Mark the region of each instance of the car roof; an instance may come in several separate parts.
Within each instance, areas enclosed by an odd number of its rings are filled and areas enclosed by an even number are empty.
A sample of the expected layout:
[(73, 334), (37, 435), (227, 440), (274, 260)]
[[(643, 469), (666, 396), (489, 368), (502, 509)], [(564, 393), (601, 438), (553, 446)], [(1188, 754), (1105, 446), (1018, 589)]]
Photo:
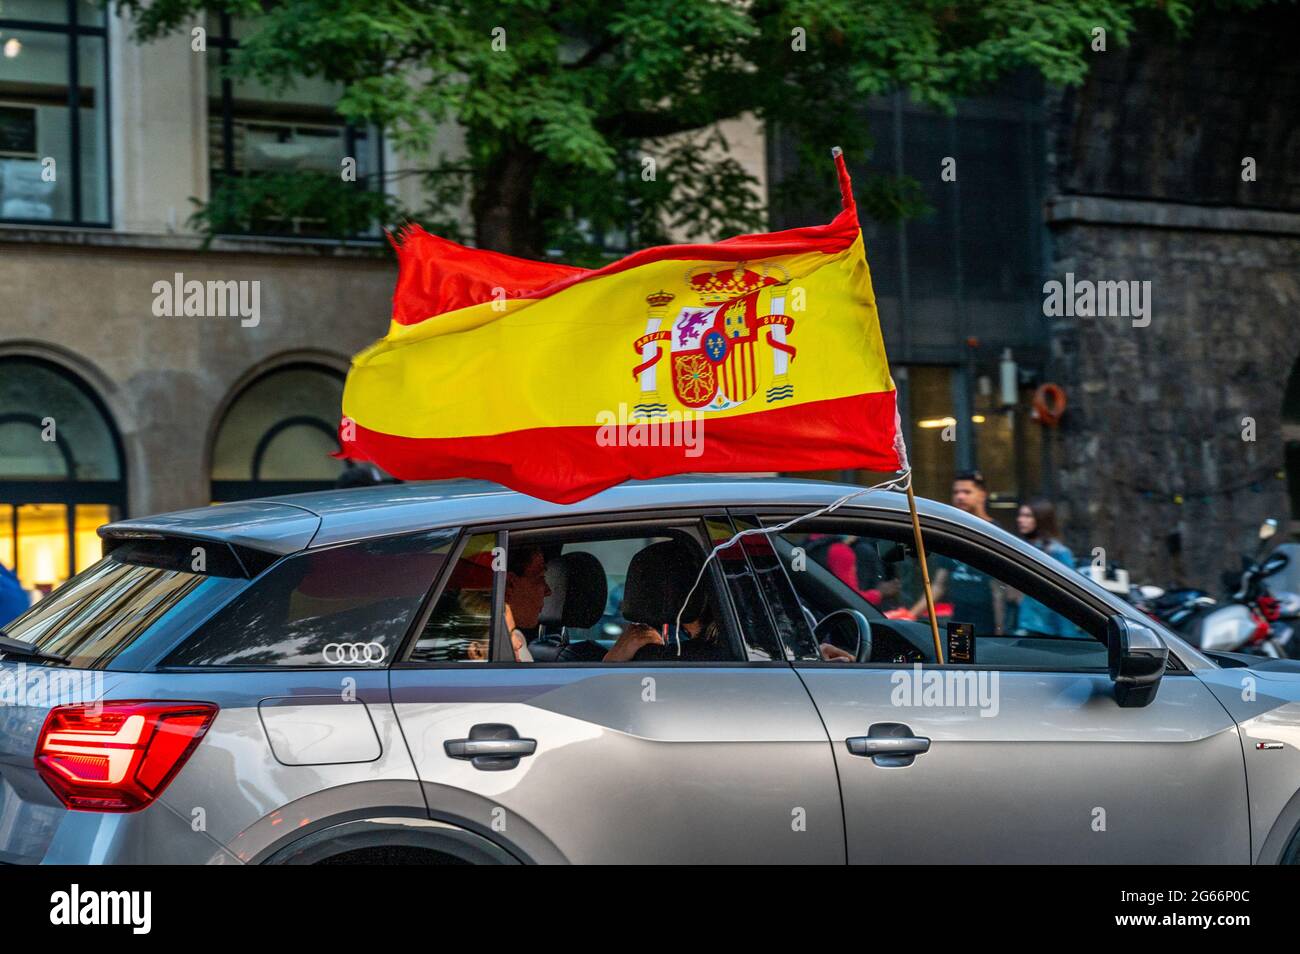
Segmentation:
[[(418, 530), (478, 523), (622, 512), (630, 509), (715, 506), (782, 505), (816, 508), (851, 494), (861, 494), (852, 503), (874, 509), (906, 511), (906, 497), (898, 491), (869, 491), (862, 486), (806, 479), (734, 476), (682, 476), (643, 481), (628, 481), (569, 505), (538, 499), (483, 480), (454, 480), (385, 484), (255, 499), (115, 522), (101, 529), (101, 536), (117, 538), (159, 533), (232, 542), (281, 553)], [(918, 498), (918, 509), (976, 521), (951, 507)]]

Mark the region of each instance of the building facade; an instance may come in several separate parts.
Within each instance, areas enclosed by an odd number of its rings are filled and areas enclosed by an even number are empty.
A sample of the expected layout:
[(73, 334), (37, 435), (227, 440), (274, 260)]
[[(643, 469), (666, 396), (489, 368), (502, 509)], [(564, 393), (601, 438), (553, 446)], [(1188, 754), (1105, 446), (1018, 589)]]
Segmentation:
[[(856, 173), (906, 174), (920, 183), (931, 212), (902, 222), (863, 221), (867, 247), (919, 493), (945, 500), (953, 473), (975, 467), (987, 477), (996, 519), (1010, 527), (1018, 502), (1043, 493), (1061, 504), (1075, 554), (1121, 562), (1142, 578), (1214, 585), (1263, 516), (1292, 517), (1300, 500), (1300, 375), (1295, 374), (1300, 224), (1296, 64), (1285, 44), (1300, 22), (1292, 6), (1240, 15), (1213, 14), (1184, 39), (1144, 27), (1130, 48), (1099, 51), (1085, 86), (1063, 94), (1021, 75), (941, 116), (895, 95), (863, 104), (876, 149), (850, 163)], [(329, 240), (311, 217), (273, 223), (279, 235), (228, 235), (205, 246), (189, 215), (228, 176), (281, 172), (332, 173), (351, 160), (363, 187), (387, 190), (413, 208), (423, 199), (378, 130), (349, 128), (331, 109), (339, 91), (307, 81), (285, 92), (225, 78), (219, 69), (243, 31), (228, 18), (143, 46), (132, 41), (129, 24), (85, 0), (7, 0), (0, 9), (0, 460), (0, 556), (31, 590), (49, 589), (100, 555), (94, 528), (111, 518), (333, 484), (341, 466), (330, 455), (348, 357), (385, 332), (395, 271), (380, 235)], [(772, 228), (824, 221), (832, 205), (790, 201), (780, 190), (797, 153), (779, 130), (739, 121), (727, 129), (733, 153), (772, 191)], [(1150, 319), (1047, 314), (1045, 286), (1065, 280), (1150, 282)], [(1034, 409), (1043, 385), (1058, 385), (1068, 404), (1058, 422)]]
[(188, 223), (195, 199), (205, 200), (220, 177), (252, 169), (337, 170), (344, 157), (354, 157), (363, 180), (383, 165), (381, 136), (347, 128), (328, 108), (335, 91), (309, 84), (283, 94), (223, 80), (217, 69), (236, 30), (214, 23), (199, 50), (188, 32), (144, 47), (131, 39), (128, 24), (86, 1), (7, 0), (0, 10), (0, 349), (0, 557), (31, 591), (47, 590), (101, 555), (95, 527), (122, 515), (164, 511), (255, 494), (333, 485), (341, 465), (332, 459), (343, 380), (350, 356), (385, 332), (394, 272), (378, 235), (344, 243), (313, 238), (311, 221), (292, 223), (287, 237), (222, 237), (206, 248)]

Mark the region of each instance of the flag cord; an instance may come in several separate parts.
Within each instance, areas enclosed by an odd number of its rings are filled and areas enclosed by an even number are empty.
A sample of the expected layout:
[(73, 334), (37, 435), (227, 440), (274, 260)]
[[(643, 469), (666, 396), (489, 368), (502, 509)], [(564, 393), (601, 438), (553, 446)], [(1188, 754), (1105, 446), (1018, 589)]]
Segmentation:
[[(750, 528), (736, 532), (728, 539), (714, 546), (705, 559), (675, 618), (672, 636), (676, 645), (676, 655), (681, 656), (681, 642), (680, 637), (682, 614), (701, 581), (710, 561), (722, 551), (734, 545), (740, 538), (754, 535), (782, 532), (799, 522), (831, 513), (853, 499), (872, 492), (891, 489), (907, 491), (910, 506), (915, 520), (915, 506), (912, 491), (912, 472), (910, 467), (888, 480), (844, 495), (827, 505), (773, 526)], [(936, 623), (932, 610), (931, 623)], [(936, 651), (938, 651), (938, 639), (936, 634)]]

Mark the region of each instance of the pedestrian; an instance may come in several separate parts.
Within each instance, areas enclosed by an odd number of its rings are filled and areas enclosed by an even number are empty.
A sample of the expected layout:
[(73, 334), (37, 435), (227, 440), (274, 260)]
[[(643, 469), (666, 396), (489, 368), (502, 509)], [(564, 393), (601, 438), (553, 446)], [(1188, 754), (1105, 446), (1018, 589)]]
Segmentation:
[(0, 629), (27, 610), (30, 605), (30, 597), (13, 571), (0, 561)]
[[(933, 570), (932, 593), (936, 606), (945, 600), (952, 605), (952, 620), (973, 624), (976, 635), (999, 635), (1003, 633), (1006, 608), (1006, 594), (1001, 584), (982, 571), (962, 561), (940, 554), (934, 554), (928, 562)], [(951, 497), (953, 506), (987, 522), (994, 522), (987, 510), (988, 491), (984, 477), (978, 470), (959, 471), (954, 477)], [(923, 596), (910, 608), (913, 618), (923, 618), (929, 613)]]
[[(1075, 565), (1073, 554), (1061, 540), (1055, 508), (1049, 500), (1037, 498), (1021, 504), (1017, 512), (1016, 527), (1019, 536), (1054, 559), (1073, 569)], [(1019, 610), (1015, 630), (1017, 634), (1026, 635), (1030, 634), (1074, 638), (1084, 635), (1066, 619), (1032, 598), (1014, 593), (1010, 598), (1019, 600)]]

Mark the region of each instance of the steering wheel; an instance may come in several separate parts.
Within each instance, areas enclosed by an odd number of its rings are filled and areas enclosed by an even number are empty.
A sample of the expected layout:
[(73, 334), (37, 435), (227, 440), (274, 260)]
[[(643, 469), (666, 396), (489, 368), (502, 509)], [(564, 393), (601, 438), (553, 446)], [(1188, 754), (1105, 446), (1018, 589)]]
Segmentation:
[(872, 655), (872, 636), (871, 625), (867, 617), (860, 611), (846, 608), (833, 611), (822, 619), (813, 630), (819, 644), (825, 642), (852, 653), (856, 662), (870, 662)]

